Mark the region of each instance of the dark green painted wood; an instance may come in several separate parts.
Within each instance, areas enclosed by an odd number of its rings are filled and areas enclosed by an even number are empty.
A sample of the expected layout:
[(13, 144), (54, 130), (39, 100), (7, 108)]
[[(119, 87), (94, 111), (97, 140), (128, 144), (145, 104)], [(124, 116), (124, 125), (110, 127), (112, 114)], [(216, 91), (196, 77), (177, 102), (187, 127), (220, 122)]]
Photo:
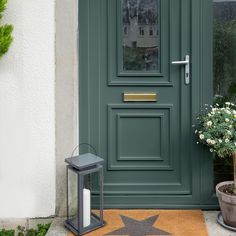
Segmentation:
[[(213, 66), (212, 62), (213, 58), (213, 52), (212, 33), (213, 29), (212, 22), (212, 0), (200, 0), (198, 1), (192, 1), (192, 56), (193, 54), (192, 63), (193, 82), (192, 93), (192, 109), (193, 123), (194, 123), (196, 115), (200, 110), (206, 103), (211, 104), (213, 99)], [(195, 164), (200, 165), (195, 173), (200, 176), (200, 191), (199, 193), (200, 203), (206, 206), (206, 208), (212, 208), (208, 205), (212, 205), (218, 208), (218, 202), (216, 198), (213, 183), (213, 161), (212, 156), (207, 150), (200, 146), (196, 146), (193, 142), (192, 149), (193, 157), (197, 158), (201, 161)]]
[[(132, 75), (117, 75), (117, 68), (119, 64), (117, 57), (117, 42), (116, 13), (117, 0), (79, 0), (79, 82), (80, 126), (80, 142), (87, 142), (95, 146), (98, 152), (105, 160), (105, 206), (121, 208), (191, 208), (195, 207), (212, 208), (217, 207), (216, 200), (213, 194), (212, 163), (210, 156), (202, 147), (196, 145), (192, 127), (196, 113), (204, 103), (211, 102), (212, 96), (212, 73), (211, 0), (162, 0), (161, 29), (162, 39), (162, 73), (156, 76)], [(123, 103), (122, 98), (123, 91), (146, 91), (157, 92), (159, 101), (152, 103)], [(191, 65), (192, 73), (190, 86), (184, 84), (183, 68), (176, 66), (171, 66), (171, 61), (183, 59), (186, 54), (191, 54)]]

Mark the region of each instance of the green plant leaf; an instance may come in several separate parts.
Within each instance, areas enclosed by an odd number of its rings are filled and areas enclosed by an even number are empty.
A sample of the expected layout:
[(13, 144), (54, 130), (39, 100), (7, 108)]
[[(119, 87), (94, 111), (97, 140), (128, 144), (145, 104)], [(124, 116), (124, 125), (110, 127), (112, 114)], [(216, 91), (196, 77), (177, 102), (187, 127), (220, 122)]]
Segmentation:
[(0, 0), (0, 20), (2, 17), (2, 15), (6, 8), (7, 0)]
[(13, 28), (13, 26), (11, 25), (6, 24), (0, 27), (0, 57), (2, 57), (8, 50), (13, 40), (12, 34)]

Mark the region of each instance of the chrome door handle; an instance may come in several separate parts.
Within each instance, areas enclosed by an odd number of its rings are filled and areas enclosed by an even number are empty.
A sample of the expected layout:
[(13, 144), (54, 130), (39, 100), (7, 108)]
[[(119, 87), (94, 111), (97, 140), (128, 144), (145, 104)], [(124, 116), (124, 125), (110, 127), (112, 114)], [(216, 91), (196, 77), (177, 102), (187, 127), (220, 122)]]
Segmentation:
[(185, 65), (185, 83), (187, 86), (190, 82), (190, 57), (191, 56), (187, 55), (186, 54), (185, 59), (184, 61), (172, 61), (172, 64), (175, 65)]

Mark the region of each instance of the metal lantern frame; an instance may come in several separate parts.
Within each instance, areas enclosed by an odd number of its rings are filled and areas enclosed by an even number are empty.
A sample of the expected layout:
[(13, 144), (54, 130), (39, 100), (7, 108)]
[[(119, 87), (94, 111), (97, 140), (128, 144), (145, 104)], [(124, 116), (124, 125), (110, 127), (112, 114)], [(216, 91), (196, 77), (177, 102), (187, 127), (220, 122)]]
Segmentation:
[[(104, 206), (103, 199), (103, 168), (102, 163), (103, 165), (104, 160), (98, 156), (90, 153), (70, 157), (65, 159), (65, 161), (68, 165), (66, 167), (66, 182), (67, 214), (67, 218), (64, 223), (65, 227), (66, 227), (71, 231), (77, 235), (81, 235), (89, 232), (104, 226), (105, 224), (103, 217), (103, 210)], [(99, 216), (92, 212), (92, 210), (90, 207), (90, 225), (83, 227), (84, 217), (83, 212), (84, 198), (83, 191), (85, 183), (85, 177), (88, 176), (88, 187), (92, 194), (92, 190), (91, 175), (95, 173), (99, 174), (98, 175), (98, 183), (100, 187), (99, 192), (100, 199), (99, 200)], [(77, 176), (77, 209), (75, 217), (70, 217), (69, 212), (69, 171), (74, 172)], [(77, 219), (77, 227), (73, 222)], [(95, 150), (91, 145), (87, 144), (91, 147)]]

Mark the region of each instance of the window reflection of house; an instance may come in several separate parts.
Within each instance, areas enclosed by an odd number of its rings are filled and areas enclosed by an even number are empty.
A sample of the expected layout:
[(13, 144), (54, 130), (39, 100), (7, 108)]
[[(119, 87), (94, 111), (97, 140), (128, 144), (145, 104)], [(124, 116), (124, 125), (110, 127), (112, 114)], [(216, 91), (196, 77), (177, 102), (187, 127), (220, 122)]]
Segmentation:
[(128, 30), (127, 26), (124, 26), (124, 31), (123, 29), (124, 35), (125, 36), (129, 35), (128, 34)]
[(159, 23), (159, 0), (123, 0), (122, 10), (123, 30), (123, 57), (123, 66), (125, 70), (157, 70), (159, 66), (158, 64), (159, 52)]
[(153, 27), (149, 27), (149, 36), (153, 36)]
[(145, 35), (144, 31), (144, 27), (139, 27), (139, 34), (140, 36), (144, 36)]
[(124, 39), (123, 40), (123, 45), (130, 47), (131, 47), (133, 41), (136, 41), (137, 47), (154, 47), (158, 46), (158, 25), (140, 25), (136, 28), (138, 32), (135, 31), (135, 32), (131, 30), (131, 26), (127, 24), (127, 25), (124, 26), (123, 35)]
[(122, 44), (130, 48), (135, 40), (137, 47), (157, 47), (159, 42), (158, 41), (158, 36), (159, 32), (158, 27), (158, 17), (159, 9), (158, 11), (159, 5), (159, 0), (123, 0), (123, 20), (124, 34), (125, 38)]

